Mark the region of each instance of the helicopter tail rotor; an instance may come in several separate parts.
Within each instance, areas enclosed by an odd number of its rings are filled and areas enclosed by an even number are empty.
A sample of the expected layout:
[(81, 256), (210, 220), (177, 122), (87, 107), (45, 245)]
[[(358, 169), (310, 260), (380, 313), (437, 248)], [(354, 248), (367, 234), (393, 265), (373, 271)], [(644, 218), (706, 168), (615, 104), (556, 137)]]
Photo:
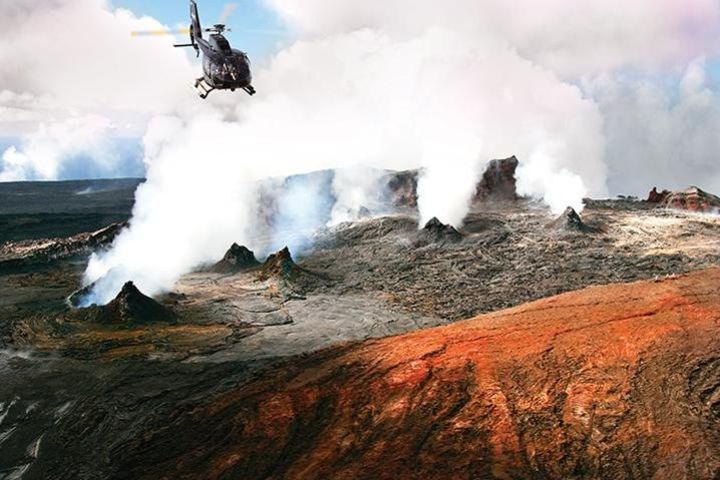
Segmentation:
[(150, 36), (169, 35), (173, 35), (190, 34), (190, 28), (182, 28), (180, 29), (170, 30), (164, 29), (152, 30), (148, 30), (132, 31), (130, 35), (134, 37), (141, 36)]

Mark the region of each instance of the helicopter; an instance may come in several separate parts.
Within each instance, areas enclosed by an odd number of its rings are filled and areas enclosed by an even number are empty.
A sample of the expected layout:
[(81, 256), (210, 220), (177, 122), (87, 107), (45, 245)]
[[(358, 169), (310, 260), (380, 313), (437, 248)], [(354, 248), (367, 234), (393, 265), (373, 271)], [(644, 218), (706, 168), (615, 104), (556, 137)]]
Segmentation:
[[(241, 89), (253, 96), (257, 92), (251, 84), (252, 78), (250, 67), (250, 61), (246, 53), (232, 48), (223, 33), (232, 30), (224, 24), (225, 20), (235, 8), (234, 4), (227, 5), (218, 23), (209, 28), (203, 29), (200, 22), (196, 0), (190, 0), (190, 14), (191, 24), (189, 28), (173, 31), (145, 31), (133, 32), (133, 36), (181, 33), (189, 33), (190, 43), (173, 45), (178, 48), (189, 47), (194, 48), (198, 57), (202, 54), (203, 76), (195, 80), (194, 86), (201, 98), (205, 99), (214, 90), (232, 90)], [(207, 39), (203, 38), (203, 32), (210, 33)]]

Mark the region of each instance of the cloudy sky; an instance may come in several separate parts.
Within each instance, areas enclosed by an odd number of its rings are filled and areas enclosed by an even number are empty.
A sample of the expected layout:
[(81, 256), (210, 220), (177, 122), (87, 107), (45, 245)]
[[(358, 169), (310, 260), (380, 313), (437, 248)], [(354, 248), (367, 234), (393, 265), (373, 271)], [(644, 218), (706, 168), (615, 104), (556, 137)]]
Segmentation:
[[(134, 0), (19, 0), (0, 4), (0, 27), (4, 31), (0, 46), (0, 153), (0, 181), (32, 179), (46, 180), (89, 177), (140, 176), (144, 174), (142, 139), (149, 120), (156, 115), (171, 112), (194, 95), (189, 85), (201, 72), (198, 62), (189, 50), (172, 48), (173, 37), (131, 37), (130, 31), (188, 26), (188, 3), (184, 0), (153, 2)], [(229, 20), (234, 31), (228, 35), (235, 46), (248, 52), (259, 66), (265, 63), (292, 38), (283, 21), (259, 0), (242, 0)], [(219, 17), (225, 5), (222, 1), (204, 0), (200, 17), (209, 25)]]

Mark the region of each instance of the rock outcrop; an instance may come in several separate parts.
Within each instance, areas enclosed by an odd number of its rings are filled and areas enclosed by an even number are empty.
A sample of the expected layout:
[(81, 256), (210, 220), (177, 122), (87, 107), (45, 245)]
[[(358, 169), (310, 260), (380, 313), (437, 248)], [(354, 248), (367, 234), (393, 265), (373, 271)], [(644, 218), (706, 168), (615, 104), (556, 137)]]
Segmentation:
[(666, 196), (662, 203), (666, 207), (674, 209), (686, 210), (694, 212), (705, 213), (720, 213), (720, 197), (704, 191), (694, 186), (682, 191), (673, 192)]
[(413, 208), (417, 207), (417, 192), (418, 172), (415, 170), (407, 170), (409, 171), (393, 172), (387, 175), (385, 179), (388, 199), (387, 202), (396, 207), (408, 207)]
[(481, 180), (478, 184), (473, 199), (474, 202), (492, 201), (513, 201), (517, 199), (515, 173), (519, 163), (517, 157), (514, 156), (504, 159), (493, 160), (488, 164)]
[[(472, 199), (473, 203), (496, 201), (516, 201), (518, 197), (516, 190), (515, 172), (519, 163), (517, 158), (514, 156), (509, 158), (493, 160), (489, 162), (481, 179), (478, 183)], [(386, 185), (387, 202), (397, 207), (417, 207), (417, 193), (418, 173), (415, 169), (406, 171), (394, 172), (387, 175), (382, 182)]]
[(260, 262), (255, 257), (254, 252), (243, 246), (233, 243), (221, 260), (212, 266), (210, 270), (217, 273), (235, 273), (253, 268), (259, 266)]
[(663, 203), (668, 196), (672, 193), (668, 190), (663, 190), (660, 192), (657, 191), (657, 187), (652, 187), (654, 188), (650, 191), (646, 200), (647, 203), (653, 203), (658, 204)]
[[(720, 471), (720, 299), (720, 268), (661, 281), (593, 287), (446, 326), (324, 351), (273, 368), (271, 374), (235, 388), (200, 407), (178, 407), (170, 422), (154, 433), (138, 436), (123, 449), (128, 455), (121, 469), (125, 478), (239, 478), (250, 479), (363, 478), (386, 479), (409, 478), (531, 478), (546, 479), (717, 478)], [(162, 452), (147, 458), (150, 449), (162, 444)]]

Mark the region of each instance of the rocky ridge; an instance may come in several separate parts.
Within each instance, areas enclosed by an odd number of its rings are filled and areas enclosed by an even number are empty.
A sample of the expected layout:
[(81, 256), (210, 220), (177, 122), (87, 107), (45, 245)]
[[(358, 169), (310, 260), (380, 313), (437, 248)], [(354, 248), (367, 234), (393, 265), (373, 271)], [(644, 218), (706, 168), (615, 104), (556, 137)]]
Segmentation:
[(122, 230), (128, 226), (127, 222), (118, 222), (93, 232), (83, 233), (66, 238), (55, 238), (40, 240), (32, 240), (16, 242), (8, 242), (0, 246), (0, 273), (9, 272), (26, 267), (37, 265), (46, 265), (50, 263), (89, 254), (98, 248), (109, 245)]
[(693, 186), (685, 190), (670, 193), (663, 199), (662, 203), (665, 207), (674, 209), (687, 210), (694, 212), (705, 213), (720, 213), (720, 197), (709, 193), (697, 187)]
[[(275, 369), (272, 377), (259, 379), (211, 400), (204, 408), (176, 411), (167, 427), (130, 443), (120, 478), (254, 478), (277, 479), (332, 478), (386, 479), (405, 478), (532, 478), (547, 479), (716, 478), (720, 471), (720, 338), (718, 327), (720, 306), (720, 268), (666, 280), (592, 287), (443, 327), (331, 349)], [(165, 445), (161, 452), (151, 446)]]

